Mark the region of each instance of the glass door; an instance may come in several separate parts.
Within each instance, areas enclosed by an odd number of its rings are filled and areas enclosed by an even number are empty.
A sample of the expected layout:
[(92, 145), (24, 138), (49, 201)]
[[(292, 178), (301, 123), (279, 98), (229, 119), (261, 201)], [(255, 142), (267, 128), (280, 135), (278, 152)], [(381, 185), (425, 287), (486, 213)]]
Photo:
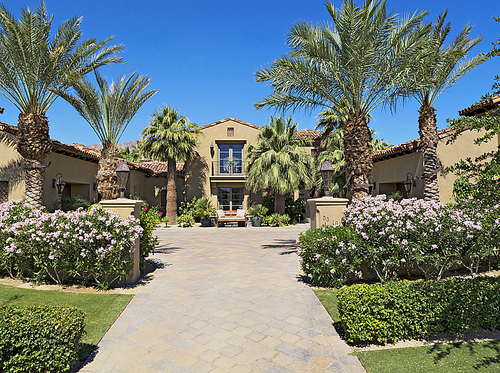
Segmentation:
[(224, 175), (243, 174), (243, 144), (219, 144), (219, 174)]
[(238, 209), (243, 209), (243, 201), (244, 199), (243, 188), (219, 187), (218, 190), (218, 199), (219, 209), (227, 211), (234, 211)]

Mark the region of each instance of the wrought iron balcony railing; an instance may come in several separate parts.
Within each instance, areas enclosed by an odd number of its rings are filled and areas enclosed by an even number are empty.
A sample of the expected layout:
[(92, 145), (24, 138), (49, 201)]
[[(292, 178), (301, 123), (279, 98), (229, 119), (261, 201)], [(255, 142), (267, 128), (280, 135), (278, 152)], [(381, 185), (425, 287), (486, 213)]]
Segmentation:
[(212, 176), (245, 176), (245, 170), (246, 162), (242, 160), (224, 160), (220, 161), (214, 161), (212, 164)]

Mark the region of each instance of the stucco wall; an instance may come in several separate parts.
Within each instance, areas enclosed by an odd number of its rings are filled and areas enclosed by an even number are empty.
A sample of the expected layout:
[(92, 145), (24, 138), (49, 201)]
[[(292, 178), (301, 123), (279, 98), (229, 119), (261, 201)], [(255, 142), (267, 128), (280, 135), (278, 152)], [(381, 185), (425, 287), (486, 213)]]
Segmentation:
[[(233, 120), (227, 120), (202, 129), (203, 135), (199, 136), (200, 142), (200, 146), (198, 150), (199, 155), (195, 161), (191, 162), (186, 165), (186, 199), (190, 200), (195, 196), (198, 198), (205, 197), (209, 197), (215, 206), (217, 206), (218, 185), (222, 185), (220, 177), (213, 177), (212, 168), (214, 162), (219, 160), (218, 145), (224, 143), (234, 143), (243, 144), (243, 157), (245, 159), (249, 145), (256, 145), (260, 129), (243, 124)], [(244, 178), (237, 178), (229, 176), (224, 176), (223, 186), (244, 187), (245, 182)], [(261, 197), (245, 189), (244, 191), (245, 199), (244, 208), (248, 208), (255, 201), (261, 201)], [(227, 131), (228, 127), (234, 128), (234, 137), (228, 137)], [(214, 149), (214, 155), (211, 154), (210, 147), (213, 143)]]
[(24, 197), (25, 186), (24, 177), (24, 168), (23, 170), (24, 163), (23, 159), (16, 150), (17, 138), (14, 136), (5, 132), (0, 131), (0, 181), (9, 181), (9, 186), (8, 199), (23, 199)]

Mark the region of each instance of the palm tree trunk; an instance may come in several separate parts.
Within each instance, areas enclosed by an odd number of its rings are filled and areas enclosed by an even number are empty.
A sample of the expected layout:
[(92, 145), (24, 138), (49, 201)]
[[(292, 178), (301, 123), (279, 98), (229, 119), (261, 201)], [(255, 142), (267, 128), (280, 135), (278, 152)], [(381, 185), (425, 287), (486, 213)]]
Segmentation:
[(423, 150), (423, 165), (424, 195), (424, 200), (439, 202), (439, 197), (438, 176), (439, 168), (437, 154), (437, 144), (439, 140), (437, 130), (437, 122), (434, 108), (430, 106), (422, 106), (419, 110), (419, 129), (420, 139)]
[(98, 191), (101, 196), (101, 200), (109, 200), (116, 199), (118, 196), (119, 186), (117, 180), (116, 169), (118, 165), (117, 151), (114, 144), (103, 144), (103, 148), (101, 152), (101, 156), (99, 162), (99, 169), (97, 175)]
[(18, 126), (19, 132), (17, 148), (18, 152), (25, 160), (25, 202), (35, 208), (41, 208), (43, 200), (43, 188), (45, 167), (45, 158), (52, 150), (52, 145), (49, 135), (48, 119), (44, 114), (20, 113), (18, 119)]
[(166, 195), (167, 202), (166, 211), (166, 215), (170, 220), (170, 224), (176, 224), (177, 212), (177, 201), (176, 178), (177, 173), (176, 168), (176, 160), (173, 158), (168, 158), (168, 163), (167, 186), (167, 197)]
[(352, 115), (343, 125), (343, 137), (346, 177), (346, 182), (348, 189), (351, 193), (352, 197), (357, 199), (368, 196), (368, 175), (371, 171), (373, 166), (372, 159), (371, 142), (372, 136), (365, 119), (356, 117)]
[(274, 210), (274, 212), (279, 214), (281, 215), (285, 214), (285, 195), (283, 194), (275, 193)]

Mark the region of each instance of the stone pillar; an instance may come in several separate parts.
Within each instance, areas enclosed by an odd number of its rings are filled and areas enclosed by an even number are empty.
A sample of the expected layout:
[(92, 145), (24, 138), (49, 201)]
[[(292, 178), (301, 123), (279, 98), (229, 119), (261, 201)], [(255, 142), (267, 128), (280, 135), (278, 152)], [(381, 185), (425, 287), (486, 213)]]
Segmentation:
[(343, 209), (346, 208), (349, 201), (348, 199), (328, 197), (325, 197), (313, 199), (308, 199), (308, 203), (310, 208), (311, 225), (311, 229), (315, 229), (325, 225), (341, 225), (343, 214)]
[[(100, 204), (106, 209), (110, 210), (114, 213), (118, 214), (120, 218), (124, 220), (131, 215), (138, 219), (139, 219), (143, 201), (139, 200), (122, 199), (100, 201)], [(133, 284), (139, 279), (140, 275), (140, 241), (138, 238), (133, 245), (134, 250), (131, 254), (131, 259), (133, 259), (133, 267), (125, 280), (125, 284)]]

